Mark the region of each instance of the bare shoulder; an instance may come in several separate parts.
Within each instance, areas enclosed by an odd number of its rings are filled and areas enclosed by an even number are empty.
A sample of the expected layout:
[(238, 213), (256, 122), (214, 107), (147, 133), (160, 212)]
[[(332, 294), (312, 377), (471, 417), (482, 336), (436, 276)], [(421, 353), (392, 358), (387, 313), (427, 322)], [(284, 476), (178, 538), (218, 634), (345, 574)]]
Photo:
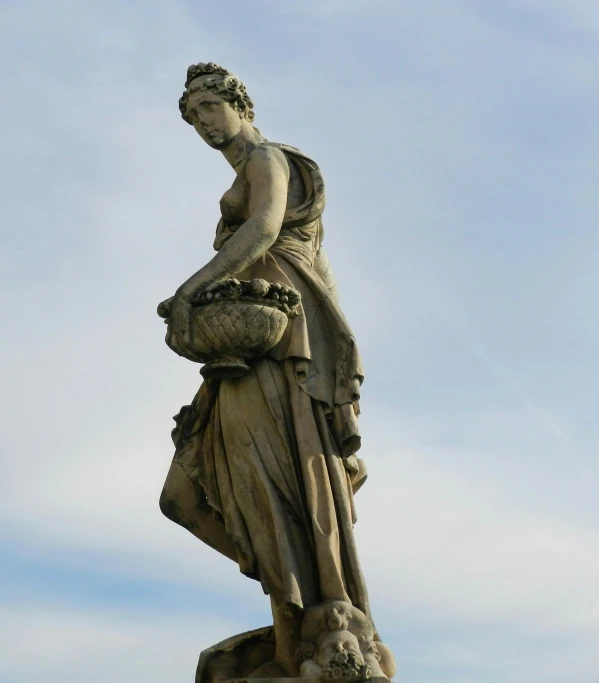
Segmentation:
[(247, 170), (250, 175), (257, 173), (263, 173), (280, 175), (282, 172), (288, 179), (289, 175), (289, 166), (284, 153), (276, 147), (271, 145), (260, 145), (250, 153), (247, 163)]

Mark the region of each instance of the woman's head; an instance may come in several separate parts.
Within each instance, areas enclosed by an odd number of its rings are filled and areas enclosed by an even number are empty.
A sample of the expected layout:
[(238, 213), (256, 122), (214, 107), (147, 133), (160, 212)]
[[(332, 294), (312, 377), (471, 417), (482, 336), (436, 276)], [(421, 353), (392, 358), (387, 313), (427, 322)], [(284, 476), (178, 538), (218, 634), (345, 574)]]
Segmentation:
[(209, 145), (218, 149), (226, 145), (239, 131), (243, 125), (251, 124), (254, 119), (253, 103), (243, 83), (234, 75), (222, 67), (210, 62), (193, 65), (188, 68), (187, 77), (185, 85), (186, 89), (179, 101), (179, 106), (183, 119), (195, 128), (200, 135)]

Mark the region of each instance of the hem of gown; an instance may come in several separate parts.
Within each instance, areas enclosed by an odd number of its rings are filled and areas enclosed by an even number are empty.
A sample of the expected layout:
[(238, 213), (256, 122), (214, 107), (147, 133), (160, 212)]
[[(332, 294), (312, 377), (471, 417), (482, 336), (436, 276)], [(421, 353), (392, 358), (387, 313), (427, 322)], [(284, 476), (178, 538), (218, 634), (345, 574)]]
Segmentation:
[[(232, 424), (229, 407), (245, 406), (244, 397), (234, 397), (238, 387), (244, 386), (243, 379), (213, 387), (209, 392), (200, 390), (184, 421), (193, 420), (195, 425), (181, 425), (173, 467), (179, 466), (193, 489), (187, 494), (189, 512), (174, 520), (212, 547), (236, 562), (242, 574), (260, 582), (264, 591), (277, 601), (303, 609), (324, 599), (348, 601), (362, 609), (365, 589), (352, 539), (355, 517), (351, 480), (336, 447), (331, 422), (326, 416), (327, 407), (307, 394), (295, 380), (295, 364), (292, 359), (282, 362), (265, 359), (251, 369), (254, 375), (245, 391), (249, 401), (256, 399), (256, 390), (263, 394), (261, 411), (284, 411), (270, 416), (272, 434), (283, 439), (294, 456), (297, 484), (303, 492), (297, 502), (278, 511), (271, 508), (280, 494), (275, 487), (271, 493), (267, 507), (272, 517), (273, 550), (280, 558), (281, 566), (269, 557), (259, 533), (247, 528), (252, 525), (251, 512), (235, 487), (243, 473), (236, 464), (253, 453), (257, 467), (264, 457), (260, 444), (248, 445), (248, 454), (238, 443), (235, 448), (238, 452), (232, 463), (224, 442), (240, 424)], [(290, 530), (306, 539), (306, 551), (314, 560), (299, 557), (287, 538)], [(272, 373), (278, 377), (279, 387), (265, 388), (259, 383)], [(281, 476), (262, 472), (263, 466), (253, 474), (271, 487), (271, 476)], [(263, 418), (267, 415), (258, 413), (258, 431), (266, 429)], [(315, 485), (319, 481), (308, 502), (304, 488)], [(324, 509), (332, 517), (330, 522), (318, 519)], [(281, 423), (287, 423), (288, 436), (279, 434)], [(249, 415), (244, 428), (257, 429)], [(226, 537), (226, 545), (215, 531), (219, 526)], [(314, 416), (307, 421), (315, 427), (305, 427), (308, 412)], [(296, 515), (305, 520), (297, 528)], [(172, 495), (181, 497), (175, 486)], [(325, 531), (327, 524), (333, 524), (330, 532)], [(277, 407), (287, 403), (289, 408)]]

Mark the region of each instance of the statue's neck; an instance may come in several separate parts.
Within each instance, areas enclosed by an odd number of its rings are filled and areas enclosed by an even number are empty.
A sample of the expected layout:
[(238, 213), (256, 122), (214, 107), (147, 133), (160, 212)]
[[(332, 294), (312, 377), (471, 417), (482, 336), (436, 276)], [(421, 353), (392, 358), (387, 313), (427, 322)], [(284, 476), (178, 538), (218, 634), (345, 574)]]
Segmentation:
[(231, 142), (231, 143), (221, 150), (222, 154), (230, 165), (237, 171), (253, 150), (263, 142), (264, 138), (248, 123)]

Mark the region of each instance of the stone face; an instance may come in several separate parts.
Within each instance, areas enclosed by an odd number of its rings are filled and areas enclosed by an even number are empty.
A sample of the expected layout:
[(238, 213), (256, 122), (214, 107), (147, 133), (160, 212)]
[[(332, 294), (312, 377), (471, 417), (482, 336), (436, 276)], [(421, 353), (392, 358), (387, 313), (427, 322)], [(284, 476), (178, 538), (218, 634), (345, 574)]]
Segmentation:
[(318, 164), (297, 149), (266, 140), (253, 125), (253, 104), (241, 82), (225, 69), (211, 63), (194, 65), (189, 70), (180, 107), (182, 116), (208, 145), (221, 153), (234, 170), (234, 182), (220, 199), (221, 217), (216, 230), (215, 256), (180, 286), (175, 295), (160, 304), (157, 311), (167, 322), (167, 345), (180, 356), (203, 365), (204, 381), (192, 402), (178, 413), (173, 437), (176, 452), (159, 502), (163, 513), (236, 563), (244, 574), (260, 582), (271, 601), (274, 625), (229, 638), (201, 653), (195, 683), (223, 683), (232, 679), (360, 681), (392, 678), (395, 672), (393, 657), (374, 628), (353, 534), (355, 519), (354, 495), (366, 479), (365, 463), (356, 455), (361, 443), (358, 426), (359, 402), (363, 371), (355, 339), (339, 305), (336, 286), (322, 242), (322, 214), (325, 204), (324, 183)]

